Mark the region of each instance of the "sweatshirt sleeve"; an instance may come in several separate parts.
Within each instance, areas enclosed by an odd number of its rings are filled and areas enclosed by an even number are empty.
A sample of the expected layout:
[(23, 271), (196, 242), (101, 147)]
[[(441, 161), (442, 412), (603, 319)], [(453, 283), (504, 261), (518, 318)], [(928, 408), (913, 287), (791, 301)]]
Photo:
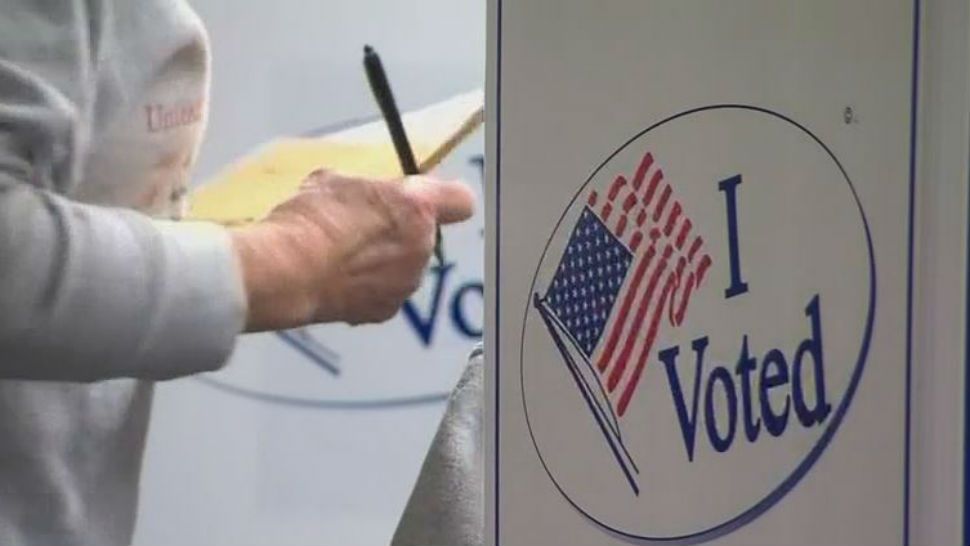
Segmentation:
[(228, 357), (245, 318), (245, 301), (241, 276), (226, 230), (212, 225), (156, 221), (133, 211), (80, 204), (64, 197), (77, 169), (77, 156), (85, 141), (83, 123), (92, 86), (90, 50), (97, 2), (62, 0), (14, 0), (0, 9), (0, 356), (0, 379), (87, 381), (122, 377), (165, 379), (218, 368)]

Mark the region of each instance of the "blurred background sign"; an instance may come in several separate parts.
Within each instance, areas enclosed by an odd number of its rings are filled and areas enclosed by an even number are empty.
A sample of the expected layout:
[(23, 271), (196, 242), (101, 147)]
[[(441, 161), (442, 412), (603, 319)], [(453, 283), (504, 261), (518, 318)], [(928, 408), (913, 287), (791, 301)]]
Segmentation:
[[(226, 370), (216, 373), (159, 385), (143, 472), (141, 509), (134, 543), (139, 546), (378, 545), (389, 541), (444, 408), (444, 402), (482, 328), (482, 220), (478, 216), (469, 223), (443, 230), (447, 264), (428, 270), (423, 287), (388, 325), (351, 328), (337, 325), (242, 337)], [(289, 136), (327, 133), (374, 120), (378, 114), (360, 64), (362, 44), (371, 43), (380, 51), (402, 110), (413, 110), (482, 86), (484, 75), (484, 2), (428, 0), (419, 5), (381, 0), (280, 0), (270, 5), (219, 0), (195, 0), (193, 4), (209, 29), (214, 56), (210, 122), (195, 180), (206, 181), (265, 142)], [(438, 168), (439, 175), (465, 179), (481, 195), (483, 137), (480, 129)]]

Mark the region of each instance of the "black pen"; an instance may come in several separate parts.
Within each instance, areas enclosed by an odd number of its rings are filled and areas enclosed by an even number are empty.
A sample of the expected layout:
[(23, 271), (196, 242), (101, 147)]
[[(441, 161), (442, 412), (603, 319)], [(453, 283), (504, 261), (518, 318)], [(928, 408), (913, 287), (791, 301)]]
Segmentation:
[[(364, 46), (364, 66), (371, 89), (387, 126), (404, 175), (412, 175), (421, 174), (405, 131), (400, 114), (395, 101), (380, 58), (371, 46)], [(443, 266), (445, 262), (442, 247), (441, 226), (437, 226), (434, 252), (439, 265)]]

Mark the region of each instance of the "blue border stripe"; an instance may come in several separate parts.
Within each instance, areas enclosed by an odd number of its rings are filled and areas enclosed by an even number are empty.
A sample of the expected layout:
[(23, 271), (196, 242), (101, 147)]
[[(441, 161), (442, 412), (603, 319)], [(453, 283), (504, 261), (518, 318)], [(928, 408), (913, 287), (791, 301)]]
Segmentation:
[(499, 514), (500, 496), (499, 464), (500, 458), (500, 420), (499, 416), (500, 400), (500, 304), (501, 220), (501, 138), (502, 44), (502, 0), (497, 0), (496, 26), (497, 34), (496, 84), (495, 95), (496, 123), (495, 132), (495, 194), (496, 198), (495, 227), (495, 328), (494, 333), (495, 347), (492, 353), (495, 364), (495, 476), (494, 485), (495, 505), (494, 509), (495, 541), (495, 546), (499, 546), (500, 540), (500, 518)]
[[(963, 446), (964, 454), (962, 490), (962, 537), (964, 545), (970, 545), (970, 334), (970, 291), (970, 178), (968, 178), (966, 188), (967, 192), (966, 211), (967, 216), (965, 220), (967, 224), (964, 264), (966, 278), (965, 283), (965, 304), (963, 329), (964, 337), (964, 378), (963, 389), (964, 403)], [(968, 174), (970, 174), (970, 150), (968, 150), (967, 160)]]
[(910, 546), (910, 474), (911, 416), (912, 336), (913, 286), (915, 193), (915, 185), (917, 166), (917, 132), (918, 128), (919, 68), (921, 0), (914, 0), (913, 23), (913, 51), (911, 81), (910, 152), (909, 181), (907, 296), (906, 308), (907, 318), (906, 324), (905, 425), (903, 531), (903, 546)]
[[(965, 292), (964, 337), (964, 389), (963, 393), (964, 399), (964, 424), (963, 428), (964, 438), (964, 465), (962, 510), (963, 544), (970, 544), (970, 503), (968, 497), (970, 490), (970, 338), (967, 334), (970, 326), (970, 180), (968, 180), (967, 190), (967, 222), (965, 264), (966, 279)], [(970, 157), (968, 157), (968, 165), (970, 165)]]

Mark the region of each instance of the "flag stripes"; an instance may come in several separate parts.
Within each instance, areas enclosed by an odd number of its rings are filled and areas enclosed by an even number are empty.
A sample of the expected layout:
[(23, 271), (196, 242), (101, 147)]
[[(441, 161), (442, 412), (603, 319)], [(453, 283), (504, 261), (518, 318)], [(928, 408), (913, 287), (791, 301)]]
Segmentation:
[(694, 226), (649, 151), (642, 158), (631, 181), (622, 175), (616, 176), (603, 196), (592, 190), (587, 200), (588, 206), (608, 228), (634, 255), (634, 264), (620, 291), (621, 297), (606, 324), (603, 337), (592, 356), (595, 367), (605, 376), (605, 387), (613, 399), (616, 413), (622, 417), (632, 399), (659, 333), (665, 309), (668, 322), (674, 327), (682, 324), (692, 295), (700, 285), (711, 262), (709, 255), (701, 253), (703, 238), (691, 234)]

